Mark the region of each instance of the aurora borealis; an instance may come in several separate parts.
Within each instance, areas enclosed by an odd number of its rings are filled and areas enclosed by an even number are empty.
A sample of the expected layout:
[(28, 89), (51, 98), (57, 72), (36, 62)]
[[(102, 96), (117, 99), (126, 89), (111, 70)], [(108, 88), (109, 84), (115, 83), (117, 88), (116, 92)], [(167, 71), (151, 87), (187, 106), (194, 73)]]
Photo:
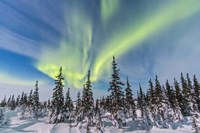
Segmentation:
[(134, 88), (140, 83), (145, 87), (149, 78), (154, 78), (156, 73), (163, 81), (168, 78), (178, 77), (181, 72), (195, 74), (199, 76), (200, 63), (197, 61), (200, 56), (200, 25), (200, 1), (196, 0), (168, 0), (164, 1), (154, 0), (149, 1), (141, 0), (82, 0), (64, 0), (58, 1), (54, 0), (44, 1), (37, 0), (33, 1), (27, 0), (11, 1), (1, 0), (0, 6), (0, 87), (7, 88), (17, 89), (22, 86), (26, 86), (31, 87), (35, 80), (39, 80), (39, 82), (46, 87), (53, 84), (53, 80), (60, 66), (62, 66), (65, 79), (65, 86), (77, 89), (81, 89), (84, 82), (86, 73), (90, 68), (93, 83), (96, 90), (102, 90), (107, 91), (107, 87), (110, 76), (111, 64), (112, 56), (115, 55), (120, 68), (122, 79), (128, 75)]

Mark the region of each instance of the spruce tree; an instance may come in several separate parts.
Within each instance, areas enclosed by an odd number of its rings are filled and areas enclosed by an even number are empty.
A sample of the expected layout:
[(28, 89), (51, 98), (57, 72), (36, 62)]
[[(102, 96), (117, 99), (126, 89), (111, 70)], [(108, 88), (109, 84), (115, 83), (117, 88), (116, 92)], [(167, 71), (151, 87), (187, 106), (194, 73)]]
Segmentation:
[(39, 93), (38, 89), (39, 91), (38, 85), (38, 81), (36, 81), (35, 85), (35, 89), (33, 95), (33, 107), (34, 117), (36, 117), (36, 119), (39, 115), (39, 103), (40, 105), (39, 100)]
[(73, 108), (73, 104), (72, 100), (70, 96), (70, 88), (68, 88), (68, 90), (66, 94), (65, 101), (63, 108), (64, 114), (63, 113), (64, 117), (64, 121), (70, 120), (70, 118), (72, 114)]
[(72, 112), (73, 108), (73, 104), (72, 100), (70, 96), (70, 88), (68, 88), (68, 90), (66, 94), (65, 101), (65, 105), (64, 106), (66, 111), (68, 112)]
[(94, 108), (95, 114), (96, 117), (100, 111), (99, 100), (97, 98), (95, 104), (95, 110)]
[(19, 94), (16, 100), (16, 106), (19, 107), (20, 105), (20, 96)]
[(183, 96), (178, 82), (174, 77), (174, 81), (175, 93), (178, 104), (180, 106), (182, 113), (184, 109), (183, 104)]
[(145, 115), (145, 96), (141, 87), (141, 85), (139, 85), (139, 89), (138, 100), (138, 106), (141, 111), (141, 117), (143, 118)]
[(15, 109), (16, 105), (15, 104), (15, 100), (14, 95), (13, 95), (10, 101), (10, 109), (13, 110)]
[(122, 86), (124, 86), (124, 82), (123, 84), (120, 80), (119, 73), (119, 69), (117, 69), (117, 64), (115, 60), (115, 57), (113, 57), (112, 66), (112, 71), (113, 69), (112, 76), (112, 81), (110, 82), (110, 86), (108, 90), (109, 91), (111, 92), (112, 106), (112, 112), (110, 113), (116, 113), (120, 110), (123, 110), (123, 105), (124, 107), (122, 99), (124, 95), (122, 90)]
[(33, 93), (32, 95), (33, 91), (34, 90), (31, 90), (28, 97), (27, 101), (27, 105), (30, 110), (33, 106)]
[(82, 103), (84, 114), (85, 115), (87, 116), (89, 120), (88, 121), (89, 126), (91, 123), (92, 125), (93, 112), (94, 114), (93, 110), (94, 106), (94, 102), (92, 89), (90, 77), (90, 69), (88, 72), (87, 79), (86, 83), (83, 89), (83, 96)]
[(191, 91), (189, 87), (188, 88), (187, 79), (186, 81), (183, 75), (183, 73), (181, 73), (181, 82), (182, 88), (183, 100), (183, 104), (182, 111), (183, 115), (187, 116), (190, 115), (191, 115), (192, 110), (192, 106), (191, 103), (192, 105), (191, 100)]
[(150, 78), (149, 83), (149, 88), (147, 92), (148, 97), (147, 95), (148, 99), (147, 104), (151, 112), (155, 112), (153, 111), (156, 103), (155, 104), (156, 99), (154, 86), (152, 81)]
[(4, 96), (4, 98), (1, 102), (0, 106), (3, 107), (5, 107), (7, 105), (6, 101), (7, 103), (6, 98), (6, 96)]
[(27, 100), (28, 102), (27, 98), (28, 100), (27, 96), (27, 95), (28, 94), (24, 93), (23, 100), (23, 104), (26, 108), (27, 105)]
[(19, 103), (21, 107), (24, 103), (24, 100), (23, 102), (24, 98), (24, 92), (22, 92)]
[(60, 118), (62, 117), (57, 117), (61, 115), (62, 115), (62, 110), (64, 103), (64, 99), (63, 92), (64, 84), (63, 86), (64, 78), (62, 72), (62, 67), (60, 67), (59, 73), (56, 77), (55, 81), (55, 85), (56, 85), (54, 89), (53, 88), (52, 104), (52, 111), (50, 121), (52, 123), (59, 123), (64, 121)]
[(198, 110), (200, 111), (200, 85), (196, 77), (196, 75), (194, 75), (193, 78), (193, 82), (194, 94), (194, 98), (198, 106)]
[(81, 99), (80, 92), (78, 92), (77, 95), (77, 97), (75, 109), (75, 114), (76, 116), (80, 116), (81, 114)]
[(197, 103), (195, 99), (195, 93), (194, 95), (195, 92), (193, 88), (191, 79), (190, 78), (188, 72), (186, 76), (187, 80), (187, 87), (190, 93), (190, 95), (189, 99), (191, 104), (192, 110), (193, 111), (198, 111), (198, 107)]
[(174, 89), (173, 91), (172, 85), (171, 87), (169, 83), (167, 79), (166, 84), (166, 92), (167, 98), (170, 104), (171, 108), (175, 109), (175, 105), (176, 107), (175, 102), (176, 101), (175, 98), (176, 100)]
[(158, 106), (162, 106), (161, 103), (162, 105), (163, 98), (162, 94), (163, 94), (161, 85), (158, 79), (157, 75), (156, 74), (155, 83), (155, 99), (156, 97), (155, 102)]
[(130, 84), (129, 83), (128, 77), (127, 76), (127, 81), (126, 86), (127, 86), (125, 90), (125, 99), (126, 111), (130, 113), (128, 114), (132, 113), (130, 114), (135, 114), (135, 106), (133, 98), (133, 96)]
[(162, 88), (157, 76), (156, 74), (155, 83), (155, 100), (156, 98), (155, 103), (156, 103), (154, 109), (155, 107), (154, 112), (155, 110), (154, 115), (155, 116), (154, 120), (158, 121), (159, 124), (163, 126), (165, 125), (165, 121), (167, 113), (166, 110), (167, 112), (168, 105), (166, 99), (165, 93), (164, 94), (163, 90), (165, 91), (165, 88), (164, 87)]

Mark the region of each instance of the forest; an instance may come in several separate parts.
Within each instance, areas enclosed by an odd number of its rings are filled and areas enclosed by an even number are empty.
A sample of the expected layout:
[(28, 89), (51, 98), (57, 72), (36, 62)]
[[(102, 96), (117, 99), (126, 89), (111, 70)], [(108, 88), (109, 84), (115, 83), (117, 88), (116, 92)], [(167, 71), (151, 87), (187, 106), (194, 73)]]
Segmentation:
[(192, 126), (195, 132), (199, 133), (199, 127), (196, 120), (199, 118), (200, 108), (200, 85), (196, 76), (194, 74), (191, 80), (189, 73), (180, 74), (180, 79), (173, 79), (173, 84), (170, 84), (167, 79), (164, 85), (161, 84), (157, 75), (156, 74), (155, 79), (150, 79), (148, 82), (148, 88), (144, 90), (140, 84), (136, 94), (133, 93), (128, 76), (125, 84), (120, 78), (120, 71), (116, 60), (113, 56), (112, 67), (112, 73), (108, 89), (108, 95), (104, 96), (99, 99), (93, 99), (93, 89), (90, 77), (91, 74), (89, 69), (86, 76), (86, 80), (81, 91), (77, 93), (77, 98), (73, 101), (70, 95), (70, 87), (65, 95), (63, 91), (68, 86), (64, 86), (64, 77), (62, 71), (62, 67), (60, 67), (58, 75), (55, 75), (55, 87), (52, 92), (52, 98), (46, 101), (39, 101), (39, 82), (36, 81), (34, 90), (31, 90), (29, 94), (23, 93), (17, 96), (13, 95), (6, 99), (6, 96), (0, 103), (0, 126), (6, 125), (8, 119), (5, 118), (4, 113), (7, 110), (19, 110), (19, 119), (25, 120), (26, 119), (33, 118), (37, 120), (40, 118), (47, 117), (49, 124), (68, 123), (72, 127), (76, 127), (82, 125), (87, 133), (95, 131), (104, 132), (106, 126), (112, 126), (125, 131), (132, 130), (130, 131), (139, 130), (150, 132), (154, 126), (161, 129), (166, 129), (171, 127), (175, 124), (179, 123), (180, 125), (187, 124), (190, 117), (192, 121)]

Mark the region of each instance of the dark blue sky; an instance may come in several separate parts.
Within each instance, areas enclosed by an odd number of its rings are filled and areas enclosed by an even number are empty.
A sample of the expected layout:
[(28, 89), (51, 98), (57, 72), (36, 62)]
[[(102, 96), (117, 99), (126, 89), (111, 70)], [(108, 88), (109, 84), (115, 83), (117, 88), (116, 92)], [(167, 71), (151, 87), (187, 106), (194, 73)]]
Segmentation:
[(179, 78), (181, 72), (185, 73), (196, 74), (200, 79), (200, 37), (200, 1), (196, 0), (170, 0), (166, 1), (154, 0), (149, 1), (143, 0), (76, 0), (33, 0), (25, 0), (11, 1), (1, 0), (0, 4), (0, 93), (3, 95), (17, 94), (24, 90), (28, 92), (33, 88), (36, 80), (39, 80), (42, 99), (46, 99), (50, 97), (53, 87), (53, 79), (61, 65), (65, 76), (66, 88), (71, 86), (74, 95), (82, 86), (85, 80), (86, 73), (90, 68), (92, 75), (93, 86), (96, 98), (99, 93), (106, 94), (110, 77), (112, 56), (116, 55), (122, 81), (125, 81), (128, 75), (135, 93), (140, 82), (143, 88), (147, 89), (148, 80), (157, 74), (161, 82), (164, 83), (166, 79), (170, 79), (171, 84), (174, 77)]

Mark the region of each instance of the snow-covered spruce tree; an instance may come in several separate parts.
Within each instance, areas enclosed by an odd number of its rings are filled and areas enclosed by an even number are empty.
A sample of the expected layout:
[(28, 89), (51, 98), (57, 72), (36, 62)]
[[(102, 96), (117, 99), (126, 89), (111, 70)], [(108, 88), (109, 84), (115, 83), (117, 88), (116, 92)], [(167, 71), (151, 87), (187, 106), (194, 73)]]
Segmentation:
[(23, 92), (22, 92), (19, 103), (21, 107), (24, 103), (24, 100), (23, 102), (25, 93)]
[(141, 87), (141, 85), (139, 85), (139, 91), (137, 100), (138, 102), (138, 107), (141, 111), (141, 117), (143, 118), (145, 114), (145, 104), (146, 106), (145, 101), (145, 96)]
[(26, 112), (26, 114), (27, 116), (25, 117), (33, 117), (33, 90), (31, 90), (28, 97), (27, 98)]
[(23, 92), (22, 93), (20, 101), (20, 108), (21, 110), (20, 119), (22, 119), (26, 118), (26, 114), (24, 113), (26, 113), (27, 101), (27, 94)]
[(3, 97), (5, 98), (1, 101), (0, 105), (1, 107), (5, 107), (7, 105), (6, 100), (6, 96)]
[(11, 110), (14, 110), (16, 108), (14, 95), (13, 95), (10, 101), (9, 105)]
[(33, 93), (33, 97), (32, 95), (33, 99), (33, 117), (36, 117), (36, 119), (39, 115), (39, 104), (40, 106), (39, 99), (39, 93), (38, 89), (39, 91), (38, 85), (38, 81), (36, 81), (35, 85), (35, 89)]
[(147, 96), (148, 94), (147, 99), (148, 97), (147, 105), (150, 110), (151, 113), (152, 111), (152, 114), (155, 114), (155, 108), (154, 108), (156, 104), (155, 101), (156, 101), (155, 92), (155, 91), (152, 80), (150, 78), (149, 83), (149, 88), (147, 92)]
[(194, 75), (193, 77), (193, 81), (194, 95), (194, 100), (196, 101), (198, 108), (199, 113), (200, 111), (200, 85), (196, 77), (196, 75)]
[(111, 96), (107, 96), (105, 100), (104, 96), (101, 101), (102, 101), (103, 108), (104, 110), (102, 111), (106, 112), (104, 111), (112, 112), (112, 101)]
[(121, 127), (122, 123), (122, 119), (120, 118), (122, 115), (123, 107), (124, 107), (123, 103), (124, 103), (123, 99), (124, 93), (122, 90), (122, 86), (124, 86), (124, 82), (123, 84), (120, 80), (119, 73), (119, 69), (117, 68), (117, 64), (115, 60), (115, 58), (113, 55), (112, 68), (112, 79), (110, 83), (110, 87), (109, 87), (108, 91), (112, 92), (111, 93), (110, 97), (112, 101), (111, 108), (112, 108), (111, 112), (113, 116), (113, 117), (118, 123), (114, 124), (117, 125), (120, 127)]
[(190, 95), (191, 106), (193, 113), (198, 111), (198, 106), (195, 99), (195, 94), (193, 93), (195, 93), (194, 89), (192, 85), (192, 82), (190, 78), (188, 73), (186, 74), (187, 82), (187, 86), (190, 91), (191, 95), (190, 93), (191, 97)]
[(193, 110), (192, 105), (192, 100), (191, 89), (188, 87), (187, 80), (186, 81), (183, 75), (183, 73), (181, 73), (181, 82), (182, 88), (183, 100), (182, 105), (183, 103), (182, 107), (183, 105), (182, 109), (182, 113), (184, 116), (188, 116), (192, 115)]
[(175, 93), (178, 104), (179, 108), (180, 106), (181, 111), (182, 113), (184, 109), (183, 102), (183, 97), (182, 92), (179, 85), (178, 81), (174, 78), (174, 81)]
[(30, 109), (34, 108), (33, 107), (33, 90), (31, 90), (28, 97), (27, 102), (27, 107)]
[(169, 102), (171, 108), (174, 109), (175, 109), (175, 105), (176, 107), (175, 102), (176, 101), (175, 98), (176, 100), (174, 89), (173, 91), (172, 86), (171, 87), (169, 83), (167, 79), (166, 83), (166, 87), (165, 85), (166, 89), (166, 95)]
[(128, 114), (127, 113), (128, 117), (130, 116), (135, 117), (136, 110), (135, 109), (135, 104), (133, 99), (133, 95), (131, 87), (129, 83), (128, 77), (127, 76), (127, 81), (126, 86), (127, 86), (125, 90), (125, 101), (126, 111)]
[(77, 94), (77, 97), (75, 109), (75, 115), (78, 116), (80, 115), (81, 111), (81, 93), (79, 91)]
[(62, 111), (64, 103), (64, 99), (63, 92), (64, 84), (63, 86), (64, 78), (62, 72), (62, 67), (60, 67), (59, 73), (56, 77), (55, 81), (55, 85), (56, 85), (54, 89), (53, 88), (52, 104), (52, 111), (50, 115), (50, 123), (59, 123), (65, 121), (62, 118)]
[(93, 117), (94, 109), (93, 111), (94, 106), (94, 102), (92, 89), (90, 77), (90, 70), (88, 71), (87, 80), (85, 86), (83, 89), (82, 101), (82, 105), (84, 114), (84, 116), (87, 116), (88, 120), (88, 124), (91, 125), (93, 124)]
[(167, 114), (169, 113), (167, 112), (168, 106), (168, 102), (167, 104), (165, 93), (163, 91), (165, 88), (164, 87), (162, 88), (157, 76), (156, 74), (155, 83), (155, 99), (156, 97), (155, 102), (156, 104), (154, 108), (155, 108), (155, 116), (154, 120), (160, 125), (156, 125), (158, 126), (161, 127), (159, 126), (163, 127), (167, 127), (166, 122)]
[(69, 121), (72, 114), (73, 108), (74, 108), (73, 105), (72, 98), (71, 100), (70, 93), (70, 88), (68, 88), (68, 90), (66, 94), (64, 106), (63, 108), (64, 112), (63, 113), (64, 117), (64, 121)]
[(104, 95), (101, 99), (100, 97), (100, 106), (103, 110), (104, 113), (106, 110), (105, 104), (105, 100)]
[(79, 123), (83, 118), (82, 104), (81, 98), (80, 94), (81, 95), (79, 91), (77, 94), (77, 99), (75, 105), (76, 103), (75, 108), (75, 112), (76, 122)]
[(123, 91), (122, 90), (122, 86), (124, 86), (124, 82), (123, 84), (120, 80), (119, 73), (119, 69), (117, 69), (117, 64), (115, 60), (115, 57), (113, 57), (112, 66), (113, 73), (112, 74), (112, 81), (110, 82), (110, 86), (108, 90), (109, 92), (110, 90), (111, 94), (110, 96), (112, 100), (112, 112), (110, 113), (117, 113), (120, 109), (121, 111), (123, 107), (123, 103), (122, 99), (124, 95)]
[(100, 100), (96, 99), (94, 110), (95, 114), (95, 118), (97, 116), (100, 111), (100, 108), (99, 101)]
[(140, 84), (139, 85), (139, 92), (137, 92), (138, 97), (137, 100), (138, 104), (137, 102), (138, 108), (141, 112), (141, 119), (140, 117), (141, 121), (141, 125), (140, 123), (139, 125), (141, 129), (150, 130), (152, 126), (152, 122), (150, 118), (150, 115), (149, 110), (147, 106), (146, 97), (144, 93)]
[(102, 110), (100, 106), (100, 100), (96, 99), (95, 107), (94, 112), (95, 110), (95, 120), (96, 118), (95, 122), (96, 120), (96, 125), (97, 131), (102, 132), (103, 132), (103, 127), (102, 114), (103, 114)]
[(19, 94), (16, 100), (16, 106), (19, 107), (20, 105), (20, 96)]
[(8, 99), (6, 104), (7, 104), (8, 107), (10, 107), (11, 98), (11, 94)]

